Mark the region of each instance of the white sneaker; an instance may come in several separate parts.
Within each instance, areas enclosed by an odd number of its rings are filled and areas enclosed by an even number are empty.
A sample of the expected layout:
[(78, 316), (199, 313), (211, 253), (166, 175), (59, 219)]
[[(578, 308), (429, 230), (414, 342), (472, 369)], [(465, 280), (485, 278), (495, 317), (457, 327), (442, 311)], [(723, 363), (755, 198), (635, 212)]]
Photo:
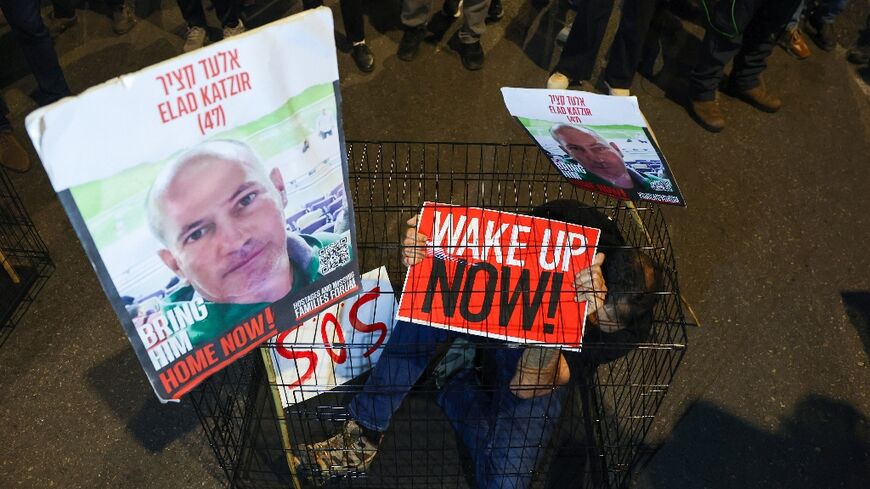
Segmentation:
[(207, 33), (205, 29), (197, 26), (193, 26), (188, 28), (187, 34), (183, 48), (183, 52), (190, 52), (204, 46), (207, 40)]
[(570, 83), (570, 81), (567, 76), (559, 72), (555, 72), (547, 79), (547, 89), (567, 89)]
[(556, 37), (556, 42), (560, 45), (565, 45), (570, 34), (571, 29), (573, 24), (568, 24), (562, 28)]
[(606, 81), (605, 86), (607, 87), (609, 95), (614, 96), (626, 96), (626, 97), (631, 95), (629, 89), (619, 88), (614, 88), (610, 86)]
[(225, 39), (237, 35), (244, 33), (246, 29), (241, 19), (239, 19), (238, 24), (234, 27), (223, 27), (223, 38)]

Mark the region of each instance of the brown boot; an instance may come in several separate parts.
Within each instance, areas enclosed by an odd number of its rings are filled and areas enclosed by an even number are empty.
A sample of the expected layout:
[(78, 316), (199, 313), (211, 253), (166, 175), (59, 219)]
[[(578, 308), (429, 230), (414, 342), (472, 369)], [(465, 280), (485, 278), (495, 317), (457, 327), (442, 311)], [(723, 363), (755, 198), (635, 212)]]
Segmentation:
[(552, 392), (553, 387), (566, 384), (570, 379), (570, 373), (567, 362), (558, 349), (530, 346), (525, 349), (510, 384), (511, 391), (519, 398), (526, 399), (547, 394)]
[(732, 93), (737, 97), (745, 101), (760, 110), (770, 113), (775, 113), (782, 107), (782, 100), (767, 91), (765, 83), (762, 79), (757, 87), (744, 91), (732, 86)]
[(30, 169), (31, 163), (29, 156), (24, 148), (12, 132), (0, 132), (0, 165), (12, 170), (19, 172), (24, 172)]
[(721, 132), (725, 127), (725, 120), (719, 105), (718, 94), (712, 101), (706, 101), (690, 100), (690, 111), (693, 116), (700, 125), (707, 130), (713, 132)]
[(811, 56), (812, 52), (805, 40), (799, 28), (795, 27), (796, 28), (784, 32), (780, 39), (780, 44), (786, 51), (788, 53), (797, 59), (802, 60)]

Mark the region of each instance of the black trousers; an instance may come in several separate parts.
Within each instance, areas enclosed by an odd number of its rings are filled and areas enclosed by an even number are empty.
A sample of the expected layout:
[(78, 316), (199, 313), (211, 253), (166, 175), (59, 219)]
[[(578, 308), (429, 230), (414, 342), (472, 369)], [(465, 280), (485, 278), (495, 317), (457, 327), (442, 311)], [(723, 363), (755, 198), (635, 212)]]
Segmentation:
[[(40, 102), (50, 103), (71, 94), (58, 61), (52, 40), (40, 14), (40, 6), (38, 0), (0, 0), (0, 8), (3, 12), (23, 52), (25, 58), (37, 82), (40, 93)], [(4, 102), (0, 107), (0, 128), (8, 128), (9, 124), (5, 116), (7, 108)]]
[(719, 1), (710, 12), (712, 27), (708, 26), (702, 45), (698, 61), (692, 72), (689, 85), (692, 100), (705, 101), (713, 100), (724, 73), (724, 66), (733, 59), (733, 67), (731, 73), (731, 80), (736, 89), (745, 91), (760, 86), (760, 75), (766, 67), (766, 60), (775, 46), (777, 36), (794, 13), (801, 0), (734, 0), (732, 18), (732, 1)]
[(661, 29), (660, 16), (664, 10), (664, 0), (624, 0), (619, 26), (610, 49), (609, 57), (605, 71), (605, 80), (612, 88), (630, 89), (635, 74), (642, 61), (654, 61), (659, 51), (659, 40)]
[[(351, 43), (356, 43), (365, 40), (363, 10), (362, 0), (340, 0), (340, 9), (347, 39)], [(308, 9), (315, 8), (323, 5), (322, 0), (303, 0), (303, 9)]]
[[(80, 0), (52, 0), (53, 14), (56, 18), (70, 18), (75, 16), (76, 7), (80, 5), (83, 2)], [(113, 10), (120, 10), (124, 3), (124, 0), (105, 0), (105, 4)]]
[(555, 69), (573, 80), (588, 80), (591, 76), (594, 67), (597, 54), (607, 26), (613, 5), (613, 0), (581, 0), (576, 3), (576, 14), (574, 23)]
[[(177, 0), (179, 8), (184, 19), (190, 27), (199, 27), (206, 28), (207, 24), (202, 4), (202, 0)], [(239, 20), (240, 8), (239, 0), (211, 0), (218, 18), (221, 22), (221, 26), (236, 26)]]

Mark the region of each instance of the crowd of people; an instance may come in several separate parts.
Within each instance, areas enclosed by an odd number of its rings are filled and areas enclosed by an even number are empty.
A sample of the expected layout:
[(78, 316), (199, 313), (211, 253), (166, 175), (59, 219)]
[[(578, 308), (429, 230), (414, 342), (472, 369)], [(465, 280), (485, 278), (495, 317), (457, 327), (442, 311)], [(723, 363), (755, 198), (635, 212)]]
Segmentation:
[[(715, 133), (724, 129), (726, 122), (718, 101), (726, 64), (734, 62), (724, 89), (764, 112), (776, 112), (783, 103), (761, 78), (767, 58), (778, 43), (795, 58), (804, 59), (812, 54), (803, 34), (805, 30), (820, 49), (830, 51), (837, 45), (834, 24), (849, 0), (721, 0), (710, 5), (704, 0), (699, 0), (706, 18), (704, 39), (690, 76), (686, 107), (694, 119), (704, 128)], [(52, 8), (44, 19), (37, 0), (0, 0), (0, 7), (39, 86), (32, 96), (41, 106), (71, 94), (54, 50), (52, 39), (77, 25), (76, 5), (70, 0), (52, 0)], [(405, 62), (415, 59), (433, 24), (463, 19), (457, 34), (461, 62), (467, 70), (483, 69), (485, 55), (480, 41), (488, 23), (497, 22), (505, 15), (502, 0), (446, 0), (437, 12), (433, 0), (402, 0), (400, 18), (404, 31), (397, 48), (397, 57)], [(636, 72), (650, 76), (653, 62), (661, 49), (660, 35), (667, 8), (690, 0), (622, 0), (619, 26), (606, 56), (607, 62), (602, 77), (603, 90), (614, 96), (628, 96)], [(564, 89), (590, 80), (615, 0), (570, 0), (570, 7), (576, 11), (573, 24), (563, 29), (564, 48), (546, 83), (547, 88)], [(340, 9), (351, 56), (360, 71), (367, 73), (375, 69), (375, 58), (365, 39), (362, 0), (340, 0)], [(187, 27), (183, 49), (186, 53), (204, 46), (210, 39), (202, 0), (176, 0)], [(18, 172), (30, 168), (28, 153), (12, 133), (5, 103), (0, 98), (0, 163)], [(210, 0), (225, 39), (246, 31), (242, 11), (257, 0)], [(125, 0), (105, 1), (115, 34), (124, 35), (136, 27), (137, 20)], [(847, 54), (850, 62), (866, 65), (870, 59), (870, 24)], [(321, 6), (323, 0), (302, 0), (304, 10)], [(547, 5), (547, 0), (532, 0), (538, 8)]]

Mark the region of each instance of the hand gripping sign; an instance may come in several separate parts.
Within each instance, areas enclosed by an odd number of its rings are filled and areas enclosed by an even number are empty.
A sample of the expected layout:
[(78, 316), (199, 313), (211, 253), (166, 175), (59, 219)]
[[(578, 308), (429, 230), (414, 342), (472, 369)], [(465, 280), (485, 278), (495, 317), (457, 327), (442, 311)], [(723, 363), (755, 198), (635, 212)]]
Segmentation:
[(426, 202), (423, 207), (418, 223), (418, 232), (426, 236), (426, 257), (408, 270), (397, 315), (398, 319), (450, 330), (522, 343), (541, 343), (575, 349), (580, 349), (586, 313), (586, 302), (577, 302), (573, 282), (574, 275), (591, 265), (600, 233), (598, 229), (512, 213)]

